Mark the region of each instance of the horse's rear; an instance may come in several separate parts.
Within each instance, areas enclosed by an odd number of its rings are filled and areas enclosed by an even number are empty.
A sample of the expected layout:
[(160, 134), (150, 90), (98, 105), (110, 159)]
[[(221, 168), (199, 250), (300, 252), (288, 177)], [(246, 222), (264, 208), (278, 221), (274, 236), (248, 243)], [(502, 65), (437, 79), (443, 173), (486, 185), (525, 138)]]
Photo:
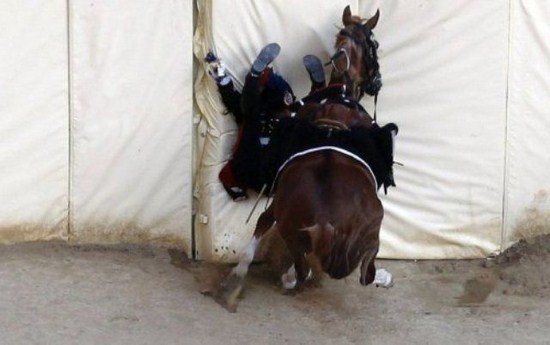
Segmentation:
[(284, 169), (279, 177), (277, 193), (274, 198), (274, 217), (277, 221), (277, 229), (286, 242), (295, 262), (296, 277), (298, 285), (305, 280), (309, 271), (305, 258), (306, 253), (313, 253), (319, 260), (324, 271), (332, 278), (339, 279), (347, 276), (362, 262), (360, 284), (367, 285), (373, 282), (375, 275), (374, 260), (379, 248), (379, 234), (383, 213), (383, 207), (377, 196), (375, 179), (368, 170), (353, 158), (336, 151), (325, 150), (297, 158)]

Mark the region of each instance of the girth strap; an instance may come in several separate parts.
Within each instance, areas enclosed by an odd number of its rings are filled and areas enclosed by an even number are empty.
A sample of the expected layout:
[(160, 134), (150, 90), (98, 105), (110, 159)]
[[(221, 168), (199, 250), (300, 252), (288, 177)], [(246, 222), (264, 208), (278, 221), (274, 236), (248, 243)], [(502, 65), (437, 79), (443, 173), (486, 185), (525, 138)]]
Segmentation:
[(300, 157), (316, 152), (329, 150), (338, 152), (352, 158), (361, 164), (370, 174), (373, 180), (376, 194), (378, 190), (378, 183), (375, 175), (368, 163), (361, 158), (357, 155), (351, 152), (341, 148), (334, 146), (321, 146), (309, 149), (296, 153), (289, 158), (280, 166), (274, 179), (271, 187), (269, 195), (273, 195), (272, 194), (275, 188), (276, 183), (280, 174), (288, 164), (296, 158)]

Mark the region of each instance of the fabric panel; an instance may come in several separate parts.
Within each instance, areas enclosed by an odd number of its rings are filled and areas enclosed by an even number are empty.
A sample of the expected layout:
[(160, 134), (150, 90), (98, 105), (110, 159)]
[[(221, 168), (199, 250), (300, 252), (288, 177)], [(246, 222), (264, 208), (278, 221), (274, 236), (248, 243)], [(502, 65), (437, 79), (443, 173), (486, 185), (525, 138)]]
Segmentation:
[(506, 1), (472, 2), (467, 0), (448, 2), (427, 2), (419, 0), (406, 2), (398, 1), (361, 1), (363, 12), (371, 12), (380, 7), (381, 17), (376, 32), (380, 45), (381, 71), (384, 83), (379, 99), (378, 117), (381, 124), (392, 121), (400, 125), (395, 160), (405, 165), (394, 167), (397, 187), (382, 197), (386, 212), (381, 235), (380, 257), (430, 259), (483, 257), (499, 249), (502, 219), (505, 113), (505, 94), (507, 86), (508, 10)]
[(9, 0), (0, 2), (0, 21), (2, 25), (0, 32), (0, 86), (0, 159), (0, 243), (67, 238), (68, 205), (68, 116), (67, 22), (66, 1), (55, 0), (45, 1), (27, 1)]
[(548, 178), (550, 169), (550, 156), (547, 151), (550, 146), (550, 137), (547, 132), (550, 127), (550, 73), (549, 69), (550, 53), (549, 39), (550, 35), (550, 28), (548, 24), (550, 17), (550, 3), (546, 1), (523, 0), (512, 2), (511, 41), (510, 58), (511, 64), (510, 71), (509, 110), (507, 120), (507, 166), (505, 222), (504, 249), (519, 239), (550, 232), (550, 182)]
[(71, 2), (71, 38), (72, 110), (71, 127), (72, 131), (71, 238), (78, 242), (151, 242), (191, 249), (191, 225), (192, 131), (193, 127), (192, 102), (192, 2), (183, 0), (161, 1), (140, 0), (131, 2), (117, 1)]

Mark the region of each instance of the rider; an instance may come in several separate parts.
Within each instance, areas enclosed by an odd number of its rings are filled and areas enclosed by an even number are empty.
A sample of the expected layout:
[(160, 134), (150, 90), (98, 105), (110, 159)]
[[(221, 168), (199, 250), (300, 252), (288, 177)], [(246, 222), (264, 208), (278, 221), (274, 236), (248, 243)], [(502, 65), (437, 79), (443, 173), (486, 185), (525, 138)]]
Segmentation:
[[(291, 88), (285, 80), (268, 66), (279, 55), (280, 49), (279, 44), (273, 43), (263, 48), (254, 62), (250, 71), (246, 77), (242, 94), (235, 90), (231, 78), (226, 74), (223, 63), (210, 53), (206, 60), (212, 63), (210, 73), (216, 81), (224, 104), (229, 112), (233, 114), (239, 127), (239, 132), (232, 159), (222, 168), (219, 177), (224, 187), (233, 200), (238, 201), (247, 198), (246, 189), (250, 188), (259, 192), (266, 181), (272, 179), (272, 164), (279, 165), (279, 156), (284, 157), (287, 150), (282, 150), (281, 144), (296, 143), (291, 137), (302, 136), (300, 132), (291, 133), (296, 123), (288, 117), (278, 130), (277, 141), (269, 150), (267, 145), (280, 118), (285, 117), (305, 103), (318, 103), (327, 98), (332, 97), (345, 91), (340, 84), (326, 86), (322, 62), (315, 55), (307, 55), (302, 59), (312, 83), (310, 94), (299, 102), (292, 103), (295, 98)], [(375, 123), (370, 130), (354, 129), (346, 141), (354, 143), (351, 148), (366, 155), (365, 158), (375, 171), (379, 185), (384, 185), (384, 189), (391, 185), (395, 186), (391, 169), (393, 162), (393, 136), (397, 131), (396, 125), (378, 127)], [(305, 145), (314, 145), (314, 141), (305, 137)], [(365, 111), (358, 102), (354, 105)], [(286, 137), (290, 135), (289, 140), (282, 139), (281, 135)], [(263, 160), (266, 153), (269, 158)]]
[(277, 57), (280, 51), (280, 46), (276, 43), (271, 43), (264, 47), (258, 55), (245, 79), (241, 94), (235, 89), (231, 77), (226, 74), (224, 64), (211, 53), (207, 57), (207, 61), (212, 63), (210, 73), (216, 81), (222, 100), (228, 112), (233, 114), (239, 127), (237, 142), (234, 147), (233, 156), (220, 172), (219, 177), (227, 193), (236, 201), (247, 199), (246, 189), (250, 188), (259, 192), (264, 184), (260, 170), (263, 153), (269, 141), (271, 133), (279, 118), (289, 115), (288, 106), (294, 102), (295, 96), (289, 84), (268, 65)]

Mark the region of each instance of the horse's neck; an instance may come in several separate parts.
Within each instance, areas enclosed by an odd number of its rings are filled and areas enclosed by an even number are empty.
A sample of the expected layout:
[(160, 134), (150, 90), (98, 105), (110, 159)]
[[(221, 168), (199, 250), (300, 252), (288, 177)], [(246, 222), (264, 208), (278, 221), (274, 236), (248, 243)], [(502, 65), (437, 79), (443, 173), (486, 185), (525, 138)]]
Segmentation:
[(362, 97), (362, 95), (361, 94), (357, 94), (357, 89), (352, 79), (348, 77), (344, 74), (341, 76), (336, 76), (333, 72), (329, 81), (329, 85), (336, 84), (344, 84), (346, 87), (346, 95), (356, 101), (359, 102)]

